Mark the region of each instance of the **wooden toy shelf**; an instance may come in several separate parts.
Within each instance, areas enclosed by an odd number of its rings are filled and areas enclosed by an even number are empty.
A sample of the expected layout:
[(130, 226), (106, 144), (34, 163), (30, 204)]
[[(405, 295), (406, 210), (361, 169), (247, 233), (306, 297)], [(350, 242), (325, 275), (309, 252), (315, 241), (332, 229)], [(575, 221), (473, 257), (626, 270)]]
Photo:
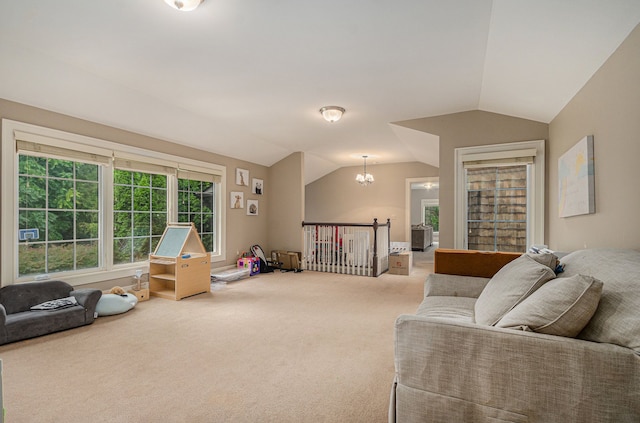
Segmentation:
[(202, 244), (193, 224), (172, 223), (168, 225), (154, 253), (150, 255), (149, 276), (149, 285), (150, 295), (158, 297), (176, 300), (201, 293), (210, 291), (210, 255), (205, 250)]

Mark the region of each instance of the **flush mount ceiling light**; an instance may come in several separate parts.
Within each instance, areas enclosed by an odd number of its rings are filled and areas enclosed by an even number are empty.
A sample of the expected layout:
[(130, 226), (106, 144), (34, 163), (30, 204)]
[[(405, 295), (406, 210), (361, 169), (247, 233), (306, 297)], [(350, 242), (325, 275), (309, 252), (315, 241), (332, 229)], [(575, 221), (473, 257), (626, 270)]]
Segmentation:
[(359, 173), (356, 177), (356, 181), (360, 184), (364, 186), (366, 186), (373, 183), (374, 181), (374, 176), (366, 172), (366, 160), (368, 156), (367, 155), (363, 155), (364, 162), (364, 166), (363, 173), (361, 174)]
[(167, 4), (176, 9), (182, 11), (192, 11), (196, 9), (204, 0), (164, 0)]
[(325, 120), (332, 123), (340, 120), (345, 110), (344, 108), (336, 106), (325, 106), (320, 109), (320, 112)]

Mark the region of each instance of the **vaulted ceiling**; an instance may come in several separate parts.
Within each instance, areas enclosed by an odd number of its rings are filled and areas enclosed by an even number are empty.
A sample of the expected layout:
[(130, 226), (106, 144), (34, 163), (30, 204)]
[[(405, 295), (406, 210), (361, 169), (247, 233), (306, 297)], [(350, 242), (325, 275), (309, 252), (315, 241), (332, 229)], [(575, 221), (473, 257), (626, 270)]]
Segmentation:
[[(299, 150), (305, 153), (306, 183), (343, 166), (360, 165), (363, 153), (373, 157), (368, 163), (420, 161), (438, 167), (438, 138), (395, 124), (405, 120), (478, 109), (549, 123), (640, 22), (640, 0), (403, 0), (395, 1), (207, 0), (194, 12), (178, 12), (159, 0), (28, 0), (0, 1), (0, 97), (267, 166)], [(339, 105), (347, 111), (338, 123), (325, 123), (319, 112), (320, 106)]]

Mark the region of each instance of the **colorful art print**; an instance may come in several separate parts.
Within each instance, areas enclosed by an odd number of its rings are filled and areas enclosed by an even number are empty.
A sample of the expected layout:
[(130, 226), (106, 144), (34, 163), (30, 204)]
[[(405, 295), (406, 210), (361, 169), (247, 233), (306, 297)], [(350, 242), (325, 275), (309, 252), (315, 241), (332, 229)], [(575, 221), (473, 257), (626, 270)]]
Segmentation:
[(591, 135), (585, 137), (576, 144), (558, 159), (558, 209), (560, 217), (567, 217), (595, 213), (595, 186), (593, 144), (593, 136)]

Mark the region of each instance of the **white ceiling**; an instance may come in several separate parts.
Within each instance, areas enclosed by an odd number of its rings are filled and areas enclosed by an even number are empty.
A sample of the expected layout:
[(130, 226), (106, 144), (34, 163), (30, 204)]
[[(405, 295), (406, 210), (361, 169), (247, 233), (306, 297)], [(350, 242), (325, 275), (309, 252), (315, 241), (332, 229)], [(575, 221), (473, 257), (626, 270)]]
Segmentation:
[[(307, 184), (338, 167), (362, 164), (362, 154), (370, 155), (369, 164), (417, 161), (438, 166), (438, 138), (393, 124), (400, 121), (476, 109), (550, 122), (640, 21), (640, 0), (401, 0), (397, 1), (207, 0), (194, 12), (178, 12), (159, 0), (0, 0), (0, 97), (248, 161), (268, 166), (296, 151), (304, 151)], [(340, 122), (328, 124), (317, 111), (328, 104), (348, 109)]]

